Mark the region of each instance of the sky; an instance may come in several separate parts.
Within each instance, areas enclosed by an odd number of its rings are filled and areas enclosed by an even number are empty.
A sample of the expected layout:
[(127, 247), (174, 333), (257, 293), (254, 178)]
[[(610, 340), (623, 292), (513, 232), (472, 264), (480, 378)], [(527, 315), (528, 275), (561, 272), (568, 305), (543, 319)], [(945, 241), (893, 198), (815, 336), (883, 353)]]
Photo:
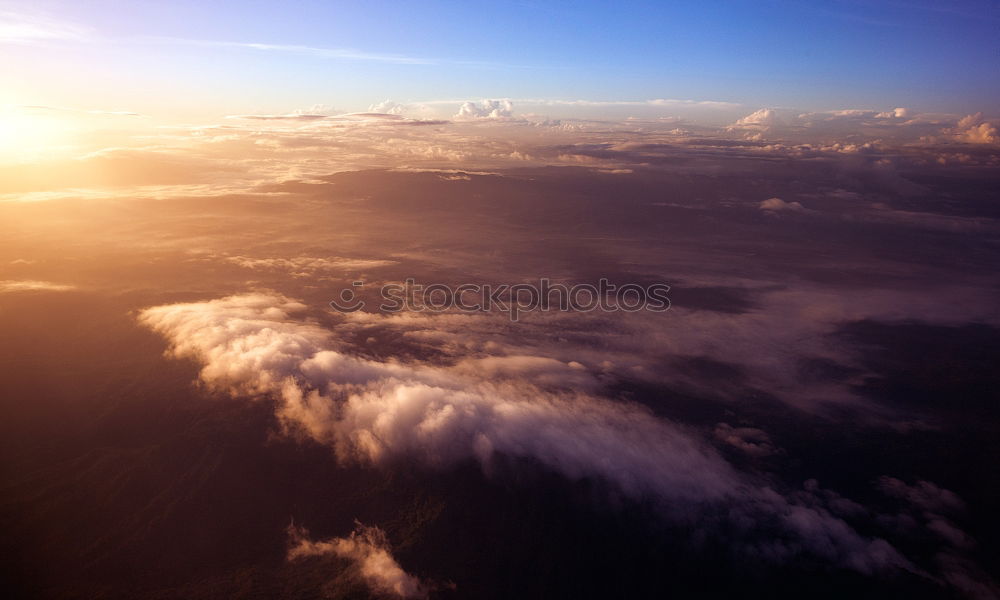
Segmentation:
[[(19, 598), (397, 597), (424, 598), (820, 598), (1000, 600), (1000, 374), (1000, 207), (999, 2), (862, 1), (416, 3), (0, 0), (0, 586)], [(424, 295), (395, 309), (387, 302), (419, 287)], [(572, 306), (541, 290), (571, 289)]]
[[(358, 112), (385, 100), (415, 103), (502, 97), (523, 100), (621, 102), (671, 99), (736, 103), (751, 109), (790, 107), (806, 110), (909, 108), (924, 112), (995, 114), (1000, 91), (1000, 2), (983, 0), (940, 3), (923, 0), (700, 2), (431, 2), (419, 4), (390, 2), (113, 2), (99, 0), (92, 2), (0, 2), (0, 105), (50, 105), (81, 110), (136, 112), (163, 120), (215, 118), (235, 113), (281, 113), (321, 106), (328, 111)], [(565, 105), (552, 113), (572, 114)]]

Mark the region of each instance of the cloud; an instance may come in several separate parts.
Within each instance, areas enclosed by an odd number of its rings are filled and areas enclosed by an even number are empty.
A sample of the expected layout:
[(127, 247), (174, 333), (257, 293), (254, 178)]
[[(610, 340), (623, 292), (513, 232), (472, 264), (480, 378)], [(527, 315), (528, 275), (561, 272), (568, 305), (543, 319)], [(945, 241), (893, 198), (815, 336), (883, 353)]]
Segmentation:
[(231, 119), (260, 120), (267, 121), (271, 120), (304, 121), (309, 121), (320, 120), (329, 118), (329, 115), (317, 114), (307, 114), (292, 113), (288, 114), (277, 114), (273, 115), (265, 114), (233, 115), (229, 115), (224, 118)]
[(881, 223), (904, 227), (931, 230), (972, 233), (986, 233), (1000, 231), (1000, 224), (992, 219), (981, 217), (970, 217), (937, 213), (900, 210), (895, 210), (883, 204), (877, 203), (870, 207), (874, 210), (859, 213), (854, 215), (845, 216), (845, 220), (875, 223)]
[(879, 479), (878, 484), (879, 489), (888, 496), (904, 500), (921, 509), (935, 512), (948, 513), (963, 510), (965, 506), (963, 501), (953, 492), (939, 487), (931, 482), (923, 481), (918, 481), (913, 485), (909, 485), (898, 479), (885, 476)]
[(467, 358), (456, 364), (456, 372), (484, 375), (489, 378), (504, 377), (530, 378), (533, 383), (542, 387), (560, 387), (578, 389), (591, 389), (597, 386), (598, 382), (584, 366), (574, 361), (566, 362), (547, 357), (524, 355), (511, 355), (507, 356), (493, 356), (482, 358)]
[(741, 118), (734, 123), (732, 127), (741, 128), (751, 128), (770, 127), (784, 125), (784, 120), (780, 118), (774, 109), (763, 108)]
[(410, 125), (435, 125), (448, 124), (447, 120), (427, 119), (413, 119), (402, 116), (398, 111), (393, 113), (377, 112), (370, 112), (348, 113), (334, 115), (298, 112), (283, 114), (263, 114), (229, 115), (224, 118), (231, 119), (262, 121), (272, 121), (277, 123), (288, 122), (300, 122), (306, 124), (313, 122), (322, 122), (331, 125), (342, 125), (346, 124), (361, 125), (377, 124)]
[[(76, 289), (74, 285), (59, 284), (47, 281), (29, 280), (5, 280), (0, 282), (0, 293), (28, 292), (33, 291), (70, 291)], [(20, 264), (30, 264), (27, 260)]]
[(1000, 132), (995, 125), (984, 120), (981, 112), (975, 114), (966, 116), (958, 121), (954, 134), (961, 141), (978, 144), (996, 144), (1000, 143)]
[(0, 11), (0, 43), (24, 44), (51, 41), (86, 41), (92, 38), (92, 31), (88, 28), (74, 23), (57, 20), (38, 14), (30, 14), (7, 11)]
[(428, 588), (416, 577), (405, 572), (393, 556), (385, 532), (377, 527), (367, 527), (358, 522), (356, 528), (348, 537), (333, 538), (321, 541), (311, 541), (307, 530), (293, 526), (288, 529), (291, 546), (288, 552), (288, 560), (297, 560), (314, 556), (333, 555), (353, 562), (360, 576), (373, 591), (403, 598), (427, 598)]
[(17, 165), (0, 165), (0, 193), (20, 193), (32, 191), (44, 191), (70, 187), (77, 188), (107, 189), (122, 186), (132, 186), (129, 193), (137, 186), (150, 185), (190, 185), (200, 183), (218, 185), (222, 182), (239, 179), (247, 175), (234, 160), (214, 159), (202, 153), (174, 151), (168, 148), (153, 147), (147, 148), (107, 147), (75, 158)]
[(511, 100), (507, 99), (495, 100), (484, 100), (479, 104), (470, 101), (462, 103), (455, 118), (459, 120), (482, 119), (508, 119), (513, 117), (513, 104)]
[(393, 265), (398, 261), (391, 260), (369, 259), (356, 259), (340, 257), (314, 257), (302, 256), (290, 258), (254, 258), (243, 256), (227, 256), (225, 260), (245, 268), (254, 269), (261, 269), (284, 270), (296, 275), (305, 276), (323, 271), (329, 272), (360, 271)]
[(144, 41), (156, 43), (177, 44), (211, 47), (243, 49), (275, 53), (279, 53), (333, 60), (375, 62), (402, 65), (427, 66), (434, 65), (447, 65), (489, 69), (504, 68), (524, 68), (524, 65), (514, 65), (489, 61), (459, 60), (413, 56), (400, 54), (374, 52), (353, 48), (330, 48), (292, 44), (281, 44), (262, 42), (244, 42), (182, 38), (166, 36), (143, 36)]
[[(640, 501), (654, 501), (666, 519), (686, 521), (720, 508), (734, 520), (742, 551), (773, 561), (788, 561), (805, 554), (865, 573), (909, 567), (909, 562), (884, 540), (865, 538), (830, 512), (792, 502), (770, 488), (738, 473), (709, 446), (671, 422), (658, 418), (642, 406), (560, 388), (575, 382), (564, 373), (578, 369), (569, 363), (564, 367), (522, 356), (476, 369), (467, 364), (446, 366), (363, 359), (339, 350), (331, 332), (299, 316), (306, 306), (279, 295), (259, 293), (195, 303), (158, 306), (141, 311), (140, 322), (168, 338), (172, 357), (197, 359), (203, 366), (199, 379), (210, 388), (244, 396), (267, 396), (277, 400), (276, 413), (290, 432), (299, 432), (332, 447), (344, 462), (378, 465), (401, 460), (416, 460), (434, 469), (476, 459), (488, 473), (496, 454), (529, 458), (569, 478), (602, 481), (618, 493)], [(541, 372), (555, 373), (543, 388), (532, 382), (531, 375)], [(756, 522), (775, 529), (764, 540)], [(786, 543), (769, 542), (775, 535)]]
[(313, 324), (288, 319), (303, 306), (284, 297), (255, 294), (199, 303), (155, 307), (142, 312), (141, 321), (171, 340), (173, 356), (195, 358), (206, 363), (200, 376), (207, 385), (236, 394), (278, 394), (283, 401), (279, 413), (287, 423), (304, 428), (312, 437), (334, 446), (343, 459), (374, 464), (407, 456), (421, 457), (427, 464), (444, 466), (475, 457), (487, 464), (494, 451), (533, 457), (571, 477), (601, 476), (619, 485), (627, 494), (710, 499), (723, 497), (733, 489), (729, 467), (705, 447), (640, 407), (571, 394), (546, 393), (514, 375), (537, 372), (538, 366), (523, 357), (486, 368), (498, 376), (486, 380), (469, 375), (476, 371), (465, 365), (453, 369), (366, 360), (326, 348), (332, 345), (331, 333)]
[(990, 576), (986, 573), (972, 561), (962, 556), (947, 552), (939, 554), (935, 557), (944, 578), (948, 583), (968, 596), (976, 600), (995, 600), (1000, 597), (1000, 587), (992, 580)]
[(913, 116), (913, 111), (910, 109), (902, 107), (897, 107), (891, 111), (881, 112), (876, 115), (877, 118), (881, 118), (890, 119), (894, 118), (901, 119), (909, 118)]
[[(786, 109), (762, 109), (725, 128), (687, 124), (681, 131), (674, 122), (660, 119), (552, 120), (513, 112), (517, 101), (496, 99), (463, 104), (455, 101), (431, 107), (387, 101), (370, 107), (381, 112), (334, 114), (321, 106), (286, 112), (232, 115), (223, 126), (160, 128), (126, 138), (110, 134), (105, 142), (95, 136), (78, 148), (65, 147), (66, 157), (2, 169), (0, 193), (19, 194), (66, 188), (97, 189), (133, 185), (133, 195), (166, 194), (164, 187), (146, 192), (135, 186), (212, 186), (226, 193), (255, 190), (258, 184), (323, 178), (335, 164), (337, 170), (393, 168), (452, 168), (460, 161), (464, 170), (491, 171), (506, 167), (578, 164), (596, 169), (696, 170), (744, 167), (750, 162), (733, 163), (733, 159), (815, 158), (814, 166), (842, 155), (846, 171), (879, 171), (879, 177), (918, 191), (922, 188), (893, 173), (928, 160), (987, 166), (1000, 165), (1000, 156), (971, 148), (955, 151), (957, 117), (877, 118), (875, 111), (839, 111), (803, 113)], [(923, 138), (952, 147), (950, 153), (908, 145)], [(989, 124), (973, 124), (964, 135), (990, 139)], [(443, 113), (462, 115), (450, 123), (437, 118)], [(174, 190), (179, 194), (204, 194), (204, 190)], [(764, 138), (780, 138), (781, 142), (766, 142)]]
[(325, 48), (301, 45), (248, 42), (238, 42), (211, 40), (201, 40), (165, 37), (154, 37), (146, 39), (162, 42), (213, 47), (245, 49), (267, 52), (283, 53), (335, 60), (345, 60), (379, 62), (395, 64), (412, 65), (430, 65), (439, 62), (431, 59), (394, 54), (386, 54), (347, 48)]
[(802, 204), (796, 201), (787, 202), (778, 197), (772, 197), (761, 202), (759, 206), (760, 210), (767, 212), (781, 212), (786, 211), (797, 212), (801, 212), (805, 210)]
[(404, 105), (387, 99), (385, 101), (375, 104), (369, 106), (368, 111), (375, 113), (380, 113), (398, 115), (402, 113), (405, 108)]
[(719, 423), (714, 430), (714, 434), (717, 439), (749, 455), (759, 457), (775, 454), (777, 450), (772, 443), (770, 438), (766, 432), (760, 429), (744, 427), (734, 427), (726, 423)]
[(983, 122), (981, 115), (971, 115), (955, 126), (958, 117), (951, 115), (918, 114), (904, 106), (888, 110), (846, 109), (837, 110), (805, 112), (787, 108), (763, 108), (741, 118), (724, 129), (730, 133), (742, 132), (746, 138), (755, 140), (772, 139), (793, 140), (803, 143), (860, 147), (867, 144), (919, 144), (952, 142), (956, 139), (970, 143), (993, 143), (997, 142), (995, 126)]
[(84, 110), (72, 108), (40, 105), (24, 105), (17, 107), (27, 111), (35, 112), (66, 113), (71, 113), (84, 115), (107, 116), (117, 116), (138, 117), (145, 116), (139, 113), (128, 111), (98, 110)]
[[(381, 315), (361, 312), (351, 313), (336, 332), (356, 337), (388, 329), (432, 353), (444, 350), (455, 357), (481, 354), (546, 356), (567, 363), (575, 361), (611, 380), (638, 380), (738, 405), (747, 389), (764, 390), (770, 397), (810, 414), (840, 421), (846, 412), (870, 425), (883, 426), (899, 419), (899, 411), (861, 396), (851, 380), (819, 379), (802, 370), (803, 357), (855, 369), (863, 368), (856, 350), (838, 341), (834, 335), (846, 323), (867, 320), (889, 321), (916, 320), (949, 325), (961, 324), (972, 318), (993, 322), (995, 302), (967, 288), (954, 288), (921, 298), (891, 288), (855, 290), (799, 283), (792, 289), (752, 289), (700, 288), (676, 279), (670, 294), (673, 308), (661, 317), (646, 313), (549, 313), (520, 321), (515, 336), (489, 315), (408, 313)], [(706, 357), (718, 365), (728, 365), (732, 368), (721, 377), (692, 366), (691, 357)], [(717, 285), (734, 280), (719, 279)]]
[(897, 515), (883, 514), (878, 516), (879, 520), (896, 528), (903, 534), (921, 537), (930, 532), (944, 544), (933, 557), (941, 577), (950, 585), (976, 600), (994, 600), (1000, 597), (1000, 586), (971, 558), (971, 553), (977, 546), (976, 540), (952, 522), (951, 517), (964, 511), (966, 504), (958, 495), (931, 482), (920, 480), (911, 485), (892, 477), (882, 476), (876, 485), (884, 494), (903, 502), (902, 511)]
[(558, 117), (567, 118), (576, 117), (574, 127), (586, 122), (601, 123), (605, 128), (616, 119), (624, 123), (626, 117), (634, 123), (646, 121), (650, 123), (681, 122), (680, 115), (704, 117), (713, 123), (730, 118), (733, 111), (738, 110), (742, 105), (724, 101), (670, 99), (664, 98), (644, 100), (612, 100), (606, 101), (582, 99), (507, 98), (468, 102), (462, 99), (432, 99), (403, 103), (387, 100), (369, 107), (370, 111), (401, 113), (421, 113), (427, 118), (453, 117), (465, 105), (469, 105), (461, 119), (471, 120), (489, 116), (493, 109), (500, 108), (502, 117), (504, 100), (523, 109), (525, 113), (520, 117), (542, 126), (571, 128), (570, 124), (561, 124), (557, 118), (548, 118), (549, 113), (555, 111)]
[(636, 101), (622, 100), (601, 101), (581, 99), (576, 100), (536, 99), (517, 99), (517, 103), (557, 106), (615, 107), (617, 106), (628, 107), (653, 106), (658, 107), (684, 107), (695, 106), (712, 108), (731, 109), (743, 106), (738, 103), (721, 101), (681, 99), (668, 99), (662, 98)]

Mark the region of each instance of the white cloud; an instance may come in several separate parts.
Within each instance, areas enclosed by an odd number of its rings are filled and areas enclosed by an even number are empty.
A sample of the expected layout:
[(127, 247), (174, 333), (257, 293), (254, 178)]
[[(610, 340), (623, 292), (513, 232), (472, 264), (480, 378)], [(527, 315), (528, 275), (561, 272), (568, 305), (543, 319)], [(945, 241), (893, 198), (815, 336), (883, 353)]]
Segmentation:
[(904, 143), (917, 142), (923, 138), (932, 139), (956, 121), (948, 115), (915, 114), (910, 108), (897, 107), (889, 110), (848, 109), (806, 112), (785, 108), (763, 108), (739, 119), (725, 129), (730, 132), (744, 132), (753, 136), (755, 140), (774, 138), (828, 146), (836, 143), (859, 145), (872, 142), (881, 143), (891, 142)]
[(462, 103), (455, 117), (457, 119), (507, 119), (513, 117), (513, 104), (511, 100), (507, 99), (492, 99), (488, 100), (484, 100), (479, 104), (470, 101)]
[(732, 472), (713, 452), (638, 406), (611, 402), (588, 396), (546, 392), (511, 375), (538, 371), (538, 365), (524, 357), (489, 366), (497, 378), (479, 378), (467, 364), (450, 368), (371, 361), (328, 349), (333, 343), (329, 332), (311, 323), (290, 320), (290, 315), (303, 309), (302, 305), (279, 296), (256, 294), (192, 304), (170, 305), (144, 310), (141, 321), (169, 338), (174, 356), (196, 358), (205, 363), (201, 376), (205, 384), (237, 394), (277, 394), (284, 400), (279, 415), (289, 424), (303, 429), (316, 439), (334, 446), (343, 459), (376, 464), (403, 456), (417, 457), (434, 466), (476, 457), (487, 465), (494, 451), (533, 457), (573, 478), (595, 476), (607, 479), (632, 496), (655, 495), (685, 498), (718, 499), (733, 491)]
[(289, 532), (292, 544), (287, 555), (290, 561), (312, 556), (333, 555), (352, 561), (355, 565), (361, 577), (374, 591), (391, 595), (401, 598), (426, 598), (428, 593), (427, 587), (422, 584), (419, 579), (405, 572), (391, 553), (391, 549), (384, 531), (376, 527), (367, 527), (358, 523), (356, 529), (347, 537), (316, 541), (309, 539), (307, 531), (301, 528), (290, 527)]
[[(840, 518), (791, 501), (738, 473), (710, 447), (671, 422), (658, 418), (641, 406), (568, 390), (579, 367), (567, 362), (564, 367), (523, 356), (477, 369), (463, 363), (453, 367), (364, 359), (339, 351), (331, 332), (311, 322), (292, 317), (306, 307), (283, 296), (260, 293), (196, 303), (159, 306), (142, 311), (140, 321), (169, 339), (171, 355), (202, 362), (201, 380), (210, 387), (237, 395), (267, 395), (278, 399), (277, 414), (290, 431), (298, 431), (333, 447), (342, 461), (377, 465), (403, 458), (420, 461), (429, 467), (443, 467), (467, 460), (478, 460), (488, 472), (495, 453), (532, 459), (569, 478), (601, 480), (628, 497), (656, 501), (666, 518), (687, 520), (714, 506), (723, 506), (739, 523), (774, 522), (796, 543), (780, 547), (754, 541), (754, 526), (743, 527), (745, 551), (782, 562), (802, 552), (865, 573), (910, 565), (885, 540), (863, 538)], [(547, 387), (539, 387), (526, 375), (548, 373)]]
[(385, 101), (375, 104), (369, 106), (368, 111), (370, 112), (397, 115), (401, 114), (405, 108), (404, 105), (387, 99)]
[(741, 118), (734, 123), (733, 127), (747, 127), (752, 128), (777, 126), (784, 125), (784, 121), (778, 115), (774, 109), (767, 108), (763, 108)]

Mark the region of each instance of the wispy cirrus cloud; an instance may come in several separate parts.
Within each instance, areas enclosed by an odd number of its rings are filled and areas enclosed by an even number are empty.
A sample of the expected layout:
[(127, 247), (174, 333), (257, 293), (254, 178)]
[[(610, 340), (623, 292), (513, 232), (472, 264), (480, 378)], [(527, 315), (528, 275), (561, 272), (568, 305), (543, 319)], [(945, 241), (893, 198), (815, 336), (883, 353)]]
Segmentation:
[(258, 114), (236, 115), (228, 115), (224, 118), (231, 119), (257, 120), (262, 121), (311, 121), (322, 120), (330, 118), (328, 115), (318, 114), (307, 114), (290, 113), (288, 114)]
[(159, 36), (145, 36), (123, 40), (114, 40), (97, 36), (92, 28), (72, 22), (52, 18), (46, 15), (0, 10), (0, 43), (27, 44), (51, 41), (93, 42), (100, 41), (154, 42), (207, 47), (230, 48), (304, 56), (333, 60), (374, 62), (404, 65), (437, 65), (441, 64), (492, 67), (509, 66), (491, 62), (446, 60), (392, 53), (373, 52), (352, 48), (331, 48), (294, 44), (193, 39)]
[(298, 276), (307, 276), (318, 272), (355, 271), (383, 267), (395, 264), (398, 261), (390, 260), (335, 257), (314, 257), (302, 256), (291, 258), (254, 258), (243, 256), (231, 256), (225, 258), (229, 262), (250, 269), (284, 270)]
[(22, 105), (15, 108), (28, 112), (34, 112), (64, 114), (83, 115), (110, 116), (123, 116), (136, 117), (145, 116), (140, 113), (129, 111), (105, 110), (86, 110), (67, 107), (40, 105)]
[(439, 64), (433, 59), (395, 54), (379, 53), (347, 48), (325, 48), (302, 45), (208, 40), (198, 40), (179, 38), (156, 38), (160, 41), (182, 44), (226, 48), (238, 48), (268, 52), (286, 53), (321, 58), (339, 60), (369, 61), (395, 64), (426, 65)]
[(74, 23), (51, 18), (45, 15), (22, 12), (0, 10), (0, 44), (29, 44), (50, 41), (87, 41), (93, 38), (93, 32), (90, 28)]
[(23, 292), (50, 291), (57, 292), (76, 290), (75, 286), (44, 281), (34, 280), (6, 280), (0, 282), (0, 293)]
[(529, 65), (518, 65), (500, 62), (419, 56), (405, 54), (376, 52), (352, 48), (332, 48), (293, 44), (258, 42), (196, 39), (160, 36), (146, 36), (136, 40), (158, 43), (239, 49), (262, 52), (277, 53), (332, 60), (349, 61), (359, 61), (403, 65), (426, 66), (455, 66), (479, 68), (529, 68)]
[(137, 40), (156, 43), (207, 47), (239, 49), (254, 51), (295, 55), (333, 60), (374, 62), (405, 65), (434, 65), (449, 62), (431, 58), (391, 53), (374, 52), (352, 48), (332, 48), (293, 44), (195, 39), (160, 36), (146, 36)]

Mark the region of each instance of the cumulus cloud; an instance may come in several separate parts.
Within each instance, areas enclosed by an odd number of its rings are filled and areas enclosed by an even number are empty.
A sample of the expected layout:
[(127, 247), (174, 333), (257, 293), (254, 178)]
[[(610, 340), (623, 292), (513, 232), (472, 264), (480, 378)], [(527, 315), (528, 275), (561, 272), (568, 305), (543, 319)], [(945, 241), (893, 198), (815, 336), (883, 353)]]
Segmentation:
[(731, 123), (725, 130), (730, 133), (741, 133), (749, 139), (760, 141), (766, 139), (796, 140), (801, 143), (818, 144), (829, 147), (835, 145), (859, 147), (866, 144), (903, 143), (934, 143), (958, 140), (970, 143), (996, 143), (997, 137), (995, 125), (984, 122), (981, 115), (969, 115), (956, 127), (957, 117), (950, 115), (918, 114), (904, 106), (888, 110), (847, 109), (809, 112), (785, 108), (762, 108)]
[(374, 113), (380, 113), (398, 115), (402, 113), (405, 107), (402, 104), (388, 100), (375, 104), (369, 106), (368, 111)]
[[(687, 521), (716, 507), (729, 514), (744, 539), (739, 547), (749, 553), (780, 562), (805, 554), (865, 573), (909, 566), (909, 562), (884, 540), (866, 538), (828, 511), (799, 504), (735, 471), (731, 465), (698, 438), (640, 406), (561, 388), (566, 372), (579, 370), (569, 362), (563, 367), (522, 356), (476, 369), (467, 364), (446, 366), (363, 359), (339, 350), (330, 331), (294, 315), (304, 311), (304, 305), (279, 295), (259, 293), (195, 303), (158, 306), (142, 311), (140, 321), (170, 340), (170, 355), (202, 362), (201, 381), (209, 387), (238, 395), (274, 397), (277, 415), (287, 427), (333, 447), (342, 461), (374, 465), (400, 460), (416, 460), (429, 467), (443, 467), (467, 460), (478, 460), (488, 472), (496, 454), (530, 458), (572, 479), (586, 478), (605, 482), (614, 490), (636, 500), (656, 502), (666, 518)], [(762, 541), (756, 523), (765, 523), (782, 542)], [(524, 374), (557, 373), (542, 388)]]
[(777, 111), (771, 108), (763, 108), (753, 112), (746, 116), (736, 121), (732, 126), (739, 127), (772, 127), (776, 125), (785, 125), (784, 120), (779, 117)]
[(996, 126), (984, 120), (982, 113), (975, 114), (966, 116), (958, 121), (954, 134), (961, 141), (979, 144), (995, 144), (1000, 143), (1000, 132)]
[(772, 197), (761, 202), (759, 206), (760, 210), (767, 212), (777, 212), (782, 211), (801, 212), (805, 210), (802, 204), (796, 201), (787, 202), (780, 198)]
[(909, 118), (913, 116), (913, 111), (907, 108), (902, 107), (898, 107), (890, 111), (881, 112), (876, 115), (877, 118), (883, 118), (890, 119), (894, 118), (901, 119)]
[(470, 101), (462, 103), (457, 114), (455, 116), (456, 119), (507, 119), (513, 117), (513, 104), (511, 100), (507, 99), (490, 99), (488, 100), (483, 100), (480, 104)]
[(307, 530), (293, 526), (289, 528), (291, 546), (288, 552), (288, 560), (297, 560), (314, 556), (333, 555), (351, 561), (361, 577), (374, 592), (385, 594), (401, 598), (426, 598), (429, 590), (418, 578), (405, 572), (391, 553), (391, 549), (384, 531), (377, 527), (368, 527), (357, 522), (357, 527), (348, 537), (334, 538), (321, 541), (311, 541)]

